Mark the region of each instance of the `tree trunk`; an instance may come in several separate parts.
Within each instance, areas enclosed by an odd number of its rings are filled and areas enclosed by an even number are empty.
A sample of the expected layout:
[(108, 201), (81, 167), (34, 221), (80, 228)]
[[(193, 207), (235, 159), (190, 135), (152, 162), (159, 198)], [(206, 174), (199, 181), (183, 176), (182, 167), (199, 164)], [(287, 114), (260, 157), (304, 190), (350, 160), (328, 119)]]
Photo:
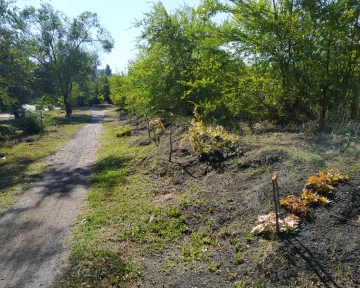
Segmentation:
[(319, 124), (321, 129), (323, 129), (326, 125), (326, 116), (328, 107), (327, 92), (327, 86), (324, 86), (323, 89), (323, 97), (321, 105), (320, 120)]
[(12, 104), (11, 107), (11, 111), (14, 115), (15, 120), (16, 119), (19, 119), (20, 117), (20, 113), (21, 105), (16, 104)]
[(64, 104), (66, 112), (66, 116), (64, 117), (68, 118), (70, 117), (72, 113), (72, 109), (70, 104), (68, 100), (68, 95), (64, 95)]
[(352, 120), (356, 120), (358, 112), (359, 102), (360, 91), (359, 87), (356, 87), (354, 94), (352, 98), (351, 113), (351, 118)]

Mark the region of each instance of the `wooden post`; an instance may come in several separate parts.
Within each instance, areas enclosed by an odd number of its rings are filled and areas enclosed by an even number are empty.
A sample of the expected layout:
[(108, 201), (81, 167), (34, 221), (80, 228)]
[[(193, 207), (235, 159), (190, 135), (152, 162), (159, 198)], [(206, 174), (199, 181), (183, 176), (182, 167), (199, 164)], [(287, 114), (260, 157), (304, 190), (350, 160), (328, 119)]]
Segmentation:
[(150, 120), (148, 117), (147, 121), (147, 125), (148, 137), (151, 138), (150, 133)]
[(276, 224), (276, 233), (278, 234), (280, 233), (279, 220), (279, 210), (278, 206), (279, 202), (279, 189), (277, 179), (277, 174), (274, 174), (272, 178), (273, 190), (273, 199), (275, 208)]
[(172, 136), (173, 129), (172, 131), (173, 127), (172, 128), (173, 124), (173, 113), (170, 113), (170, 127), (169, 144), (170, 148), (169, 155), (169, 162), (172, 162), (173, 144), (172, 142), (173, 136), (172, 138), (173, 134)]

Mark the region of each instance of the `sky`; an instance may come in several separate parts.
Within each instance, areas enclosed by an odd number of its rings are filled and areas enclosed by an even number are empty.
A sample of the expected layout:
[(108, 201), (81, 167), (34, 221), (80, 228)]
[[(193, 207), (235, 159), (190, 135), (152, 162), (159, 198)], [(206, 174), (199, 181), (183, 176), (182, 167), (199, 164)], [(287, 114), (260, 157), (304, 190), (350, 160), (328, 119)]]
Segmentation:
[[(153, 3), (157, 3), (157, 0), (150, 1), (146, 0), (50, 0), (45, 2), (49, 3), (58, 10), (63, 12), (71, 18), (75, 17), (85, 11), (96, 12), (100, 17), (102, 25), (108, 29), (115, 41), (114, 48), (111, 53), (102, 55), (101, 60), (101, 67), (104, 68), (108, 63), (114, 74), (125, 71), (128, 61), (135, 58), (136, 53), (135, 46), (136, 37), (140, 35), (141, 28), (131, 28), (136, 19), (141, 20), (143, 13), (150, 12)], [(161, 1), (167, 10), (173, 10), (180, 7), (184, 4), (194, 7), (200, 4), (201, 0), (163, 0)], [(16, 0), (16, 6), (23, 9), (26, 5), (38, 7), (42, 1), (38, 0)]]

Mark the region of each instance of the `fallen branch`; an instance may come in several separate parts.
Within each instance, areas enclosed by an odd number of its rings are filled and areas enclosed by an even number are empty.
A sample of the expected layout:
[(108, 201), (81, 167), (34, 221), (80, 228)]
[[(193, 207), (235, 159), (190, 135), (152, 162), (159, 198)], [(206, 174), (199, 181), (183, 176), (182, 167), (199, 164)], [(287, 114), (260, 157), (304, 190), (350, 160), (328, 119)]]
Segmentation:
[(178, 165), (189, 175), (193, 178), (197, 180), (198, 180), (200, 179), (195, 176), (190, 172), (186, 169), (187, 168), (180, 163), (178, 162), (172, 162), (170, 163), (174, 163)]

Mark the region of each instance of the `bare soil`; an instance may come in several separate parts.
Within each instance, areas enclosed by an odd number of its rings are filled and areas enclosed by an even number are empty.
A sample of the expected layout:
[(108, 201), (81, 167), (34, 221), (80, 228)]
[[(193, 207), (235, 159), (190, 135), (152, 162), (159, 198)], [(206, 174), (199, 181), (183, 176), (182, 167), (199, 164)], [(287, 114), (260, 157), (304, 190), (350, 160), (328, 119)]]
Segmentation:
[[(177, 125), (174, 134), (174, 144), (173, 163), (168, 163), (169, 143), (167, 134), (161, 136), (160, 145), (152, 150), (139, 164), (143, 167), (144, 175), (160, 192), (154, 196), (154, 204), (162, 208), (171, 205), (180, 207), (189, 231), (180, 239), (171, 243), (161, 251), (142, 251), (141, 255), (131, 252), (133, 257), (143, 264), (143, 278), (137, 283), (138, 287), (256, 287), (312, 287), (360, 287), (360, 185), (358, 144), (341, 137), (326, 137), (322, 135), (283, 132), (269, 133), (259, 133), (250, 137), (244, 136), (242, 143), (234, 153), (229, 153), (220, 161), (209, 159), (201, 159), (188, 147), (180, 149), (178, 144), (185, 130), (182, 125)], [(268, 238), (250, 237), (248, 233), (255, 226), (258, 215), (268, 213), (273, 210), (271, 178), (275, 171), (279, 175), (280, 197), (285, 197), (292, 192), (300, 193), (308, 177), (323, 169), (331, 166), (350, 174), (350, 181), (335, 187), (335, 192), (328, 207), (312, 207), (307, 217), (302, 217), (302, 223), (297, 233)], [(132, 145), (139, 146), (152, 145), (147, 137), (146, 124), (140, 120), (136, 121), (121, 120), (120, 125), (133, 125), (133, 134), (138, 136)], [(283, 207), (281, 211), (282, 216), (290, 214)], [(152, 161), (157, 158), (155, 169)]]
[(61, 277), (68, 253), (66, 238), (72, 225), (78, 214), (78, 210), (88, 190), (90, 176), (95, 158), (94, 155), (99, 146), (99, 139), (101, 134), (104, 111), (92, 110), (92, 121), (73, 136), (67, 146), (48, 159), (49, 166), (47, 174), (39, 181), (32, 184), (32, 188), (25, 193), (16, 203), (13, 207), (0, 214), (0, 287), (9, 288), (36, 287), (55, 287)]

